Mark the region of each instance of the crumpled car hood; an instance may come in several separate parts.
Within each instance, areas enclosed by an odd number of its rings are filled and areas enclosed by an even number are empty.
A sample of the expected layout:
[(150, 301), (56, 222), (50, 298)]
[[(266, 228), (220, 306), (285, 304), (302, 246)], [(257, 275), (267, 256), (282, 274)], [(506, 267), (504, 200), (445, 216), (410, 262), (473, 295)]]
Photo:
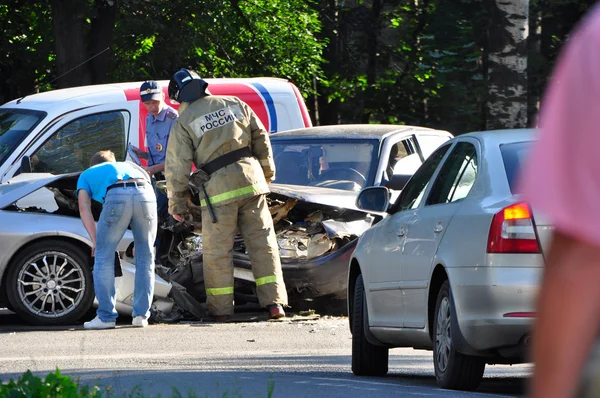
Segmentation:
[(301, 186), (282, 184), (272, 183), (269, 185), (271, 192), (285, 196), (305, 202), (330, 206), (333, 207), (343, 208), (360, 211), (356, 206), (355, 202), (359, 192), (347, 191), (335, 189), (319, 187)]
[(19, 175), (0, 185), (0, 209), (9, 205), (31, 193), (58, 180), (64, 179), (76, 176), (80, 173), (65, 174), (56, 176), (48, 173), (25, 173)]

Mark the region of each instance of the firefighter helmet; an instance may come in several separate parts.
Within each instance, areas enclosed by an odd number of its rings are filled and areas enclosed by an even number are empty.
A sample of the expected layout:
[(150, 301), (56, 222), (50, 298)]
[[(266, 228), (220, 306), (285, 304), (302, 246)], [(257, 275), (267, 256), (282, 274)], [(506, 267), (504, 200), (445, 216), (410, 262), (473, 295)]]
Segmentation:
[(168, 90), (169, 98), (174, 101), (180, 102), (192, 102), (199, 98), (207, 95), (206, 90), (208, 83), (204, 80), (194, 71), (182, 68), (174, 74), (169, 84)]

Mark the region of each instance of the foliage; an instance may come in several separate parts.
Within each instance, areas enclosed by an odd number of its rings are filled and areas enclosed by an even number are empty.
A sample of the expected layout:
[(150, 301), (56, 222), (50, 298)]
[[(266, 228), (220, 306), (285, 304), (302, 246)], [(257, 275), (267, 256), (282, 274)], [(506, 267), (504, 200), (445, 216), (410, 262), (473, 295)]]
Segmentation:
[(48, 81), (54, 59), (50, 7), (48, 2), (30, 3), (17, 0), (5, 0), (0, 6), (0, 48), (2, 49), (0, 59), (0, 72), (2, 79), (0, 94), (0, 103), (39, 89), (43, 91), (50, 88), (43, 83)]
[[(88, 39), (86, 59), (98, 53), (89, 37), (106, 7), (117, 7), (116, 22), (105, 18), (106, 42), (111, 49), (108, 68), (95, 69), (94, 82), (112, 82), (150, 79), (167, 79), (181, 67), (196, 69), (203, 77), (275, 76), (292, 80), (305, 95), (314, 120), (323, 124), (344, 123), (390, 123), (422, 125), (447, 129), (455, 133), (479, 129), (485, 126), (487, 79), (488, 10), (491, 0), (206, 0), (202, 2), (178, 0), (86, 0), (82, 7), (82, 36)], [(36, 1), (32, 0), (5, 0), (0, 7), (1, 48), (0, 73), (4, 79), (0, 91), (0, 103), (38, 90), (42, 91), (57, 87), (52, 81), (57, 77), (56, 46), (64, 44), (64, 38), (53, 34), (53, 5), (69, 3), (73, 0)], [(530, 41), (528, 57), (528, 91), (531, 119), (535, 116), (537, 103), (547, 82), (557, 55), (572, 28), (594, 2), (590, 0), (530, 0)]]
[(61, 397), (76, 398), (83, 397), (99, 398), (104, 396), (98, 387), (94, 387), (80, 386), (67, 376), (63, 376), (57, 367), (56, 372), (48, 374), (44, 380), (35, 376), (29, 371), (15, 381), (11, 379), (7, 384), (0, 384), (0, 397), (15, 398), (44, 397)]
[[(5, 383), (0, 380), (0, 398), (102, 398), (104, 397), (109, 398), (118, 396), (111, 386), (102, 389), (97, 386), (90, 387), (86, 385), (80, 385), (67, 376), (62, 375), (57, 367), (55, 372), (47, 375), (45, 380), (33, 375), (31, 371), (27, 371), (19, 378), (16, 381), (12, 379)], [(213, 393), (217, 396), (224, 398), (233, 397), (242, 397), (242, 393), (237, 389), (233, 391), (225, 390), (223, 392), (217, 382), (217, 388)], [(195, 398), (201, 396), (193, 391), (189, 391), (187, 395), (181, 393), (177, 387), (172, 386), (171, 398)], [(122, 396), (132, 398), (143, 398), (144, 394), (139, 386), (135, 386), (130, 392), (124, 392)], [(275, 386), (272, 373), (267, 384), (267, 397), (272, 398)], [(207, 398), (212, 395), (205, 393), (203, 396)]]
[(303, 92), (310, 92), (312, 76), (319, 75), (323, 43), (315, 40), (314, 35), (320, 28), (316, 13), (305, 0), (211, 0), (204, 2), (193, 2), (178, 0), (158, 0), (153, 2), (131, 1), (125, 3), (116, 27), (114, 56), (114, 80), (121, 81), (155, 78), (168, 78), (173, 72), (182, 67), (192, 68), (205, 77), (275, 76), (288, 79), (296, 83)]

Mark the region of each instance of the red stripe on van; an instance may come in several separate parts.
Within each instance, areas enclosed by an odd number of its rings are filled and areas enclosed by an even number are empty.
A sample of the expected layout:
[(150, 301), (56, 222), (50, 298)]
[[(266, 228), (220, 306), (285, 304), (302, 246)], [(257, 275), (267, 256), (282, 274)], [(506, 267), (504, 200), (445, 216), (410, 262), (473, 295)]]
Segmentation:
[[(148, 150), (144, 146), (145, 138), (145, 133), (146, 117), (148, 113), (145, 107), (140, 99), (139, 88), (134, 88), (130, 89), (125, 89), (124, 91), (127, 101), (139, 100), (139, 115), (138, 128), (139, 126), (138, 135), (138, 145), (140, 149)], [(145, 161), (143, 159), (142, 162), (144, 164)]]
[(246, 84), (238, 83), (226, 83), (222, 84), (209, 84), (208, 89), (209, 92), (214, 95), (227, 95), (231, 96), (235, 92), (235, 96), (239, 98), (250, 106), (256, 114), (263, 124), (266, 130), (270, 132), (270, 128), (268, 112), (266, 105), (262, 97), (252, 88)]
[(311, 127), (313, 126), (304, 100), (298, 89), (294, 84), (290, 82), (289, 84), (291, 85), (295, 94), (302, 116), (305, 128), (306, 127)]

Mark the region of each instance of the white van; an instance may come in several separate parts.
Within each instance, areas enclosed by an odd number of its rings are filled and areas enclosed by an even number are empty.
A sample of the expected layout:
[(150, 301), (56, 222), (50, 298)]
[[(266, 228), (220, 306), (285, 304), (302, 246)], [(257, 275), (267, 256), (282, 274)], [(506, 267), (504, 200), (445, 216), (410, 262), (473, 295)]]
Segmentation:
[[(0, 106), (0, 184), (23, 172), (45, 172), (59, 174), (82, 171), (87, 168), (92, 155), (99, 150), (110, 149), (117, 155), (118, 160), (124, 160), (127, 155), (127, 143), (143, 148), (147, 112), (139, 98), (139, 88), (143, 82), (122, 83), (85, 86), (57, 90), (36, 94), (12, 101)], [(262, 78), (220, 79), (206, 79), (209, 84), (208, 92), (215, 95), (236, 95), (251, 106), (268, 131), (273, 132), (312, 126), (311, 120), (302, 97), (295, 85), (282, 78)], [(166, 102), (175, 108), (179, 106), (169, 101), (167, 93), (168, 81), (160, 81), (166, 96)]]

